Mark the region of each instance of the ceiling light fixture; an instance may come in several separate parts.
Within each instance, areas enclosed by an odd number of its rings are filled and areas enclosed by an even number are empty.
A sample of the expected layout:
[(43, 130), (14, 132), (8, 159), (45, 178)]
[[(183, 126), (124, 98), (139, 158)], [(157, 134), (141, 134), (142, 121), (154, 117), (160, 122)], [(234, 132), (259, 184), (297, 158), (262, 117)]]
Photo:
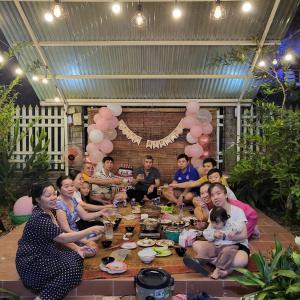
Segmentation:
[(284, 57), (284, 60), (291, 62), (293, 59), (293, 55), (291, 53), (287, 53)]
[(4, 62), (4, 58), (2, 54), (0, 54), (0, 63), (3, 63)]
[(54, 97), (54, 101), (56, 102), (60, 102), (60, 98), (58, 97)]
[(143, 13), (143, 6), (139, 3), (137, 6), (136, 10), (136, 14), (132, 17), (131, 22), (133, 26), (140, 28), (145, 27), (147, 24), (147, 20), (144, 14)]
[(180, 19), (182, 16), (182, 10), (177, 6), (176, 5), (172, 11), (172, 15), (174, 19)]
[(38, 81), (39, 79), (40, 78), (36, 75), (33, 75), (32, 78), (33, 81)]
[(60, 0), (55, 0), (55, 4), (53, 10), (53, 15), (57, 18), (58, 18), (62, 16), (62, 12), (63, 10), (61, 5), (59, 1)]
[(53, 14), (50, 12), (46, 12), (44, 16), (44, 19), (48, 22), (50, 23), (53, 22), (54, 18)]
[(273, 65), (277, 65), (278, 64), (278, 60), (277, 59), (273, 59), (272, 62)]
[(215, 1), (214, 6), (210, 14), (210, 17), (215, 20), (220, 20), (225, 18), (226, 14), (226, 12), (223, 5), (222, 5), (220, 0), (216, 0), (216, 3)]
[(111, 7), (113, 13), (117, 15), (118, 13), (119, 15), (121, 11), (121, 7), (120, 3), (117, 2), (113, 2), (112, 6)]
[(242, 6), (242, 11), (246, 13), (251, 12), (253, 8), (252, 3), (248, 1), (245, 1)]

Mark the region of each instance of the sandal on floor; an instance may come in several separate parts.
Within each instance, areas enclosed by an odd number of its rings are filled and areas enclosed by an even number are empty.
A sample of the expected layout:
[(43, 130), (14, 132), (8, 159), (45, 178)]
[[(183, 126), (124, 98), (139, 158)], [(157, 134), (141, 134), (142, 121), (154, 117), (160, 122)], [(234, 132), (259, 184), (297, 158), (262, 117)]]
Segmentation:
[(209, 275), (209, 271), (205, 268), (206, 262), (206, 261), (201, 259), (195, 258), (191, 258), (191, 257), (186, 255), (186, 256), (183, 257), (183, 261), (185, 265), (186, 266), (191, 269), (197, 272), (203, 274), (201, 275), (207, 276)]

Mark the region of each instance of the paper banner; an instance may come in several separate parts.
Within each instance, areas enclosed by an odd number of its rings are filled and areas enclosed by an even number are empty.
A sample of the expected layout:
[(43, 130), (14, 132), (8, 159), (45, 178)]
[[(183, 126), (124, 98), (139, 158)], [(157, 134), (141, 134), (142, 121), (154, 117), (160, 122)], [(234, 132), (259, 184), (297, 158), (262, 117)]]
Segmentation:
[(139, 145), (142, 139), (143, 138), (137, 135), (130, 129), (128, 127), (123, 120), (120, 120), (119, 123), (118, 127), (125, 136), (134, 143), (137, 143)]
[(146, 148), (150, 148), (153, 149), (157, 148), (159, 149), (172, 143), (176, 140), (183, 131), (182, 120), (181, 120), (177, 126), (169, 135), (162, 139), (158, 140), (147, 140), (146, 144)]

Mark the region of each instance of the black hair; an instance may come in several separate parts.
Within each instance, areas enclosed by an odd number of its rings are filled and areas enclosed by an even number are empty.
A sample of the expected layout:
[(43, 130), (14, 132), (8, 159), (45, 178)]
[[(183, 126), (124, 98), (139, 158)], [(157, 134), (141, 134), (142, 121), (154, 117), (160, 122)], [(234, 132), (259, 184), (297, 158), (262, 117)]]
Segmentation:
[(62, 182), (67, 179), (74, 180), (73, 177), (72, 177), (69, 175), (63, 175), (59, 177), (56, 181), (56, 186), (60, 189), (62, 186)]
[(37, 199), (40, 199), (45, 189), (51, 186), (54, 188), (54, 186), (52, 183), (45, 181), (46, 182), (37, 183), (33, 183), (31, 186), (29, 194), (32, 198), (32, 204), (34, 205), (38, 205), (38, 203)]
[(106, 161), (110, 161), (114, 162), (114, 159), (113, 158), (109, 156), (105, 156), (102, 160), (102, 163), (105, 163)]
[(223, 175), (221, 170), (217, 168), (212, 168), (214, 169), (209, 170), (207, 174), (207, 178), (208, 177), (214, 173), (218, 173), (220, 176), (221, 178), (222, 176)]
[(215, 207), (211, 210), (210, 215), (210, 221), (212, 222), (219, 223), (221, 222), (225, 224), (227, 220), (228, 220), (230, 216), (228, 215), (226, 210), (224, 208), (220, 207)]
[(184, 158), (188, 163), (189, 159), (187, 155), (183, 153), (177, 156), (177, 161), (180, 159)]
[(214, 168), (215, 166), (216, 168), (217, 164), (216, 160), (210, 157), (206, 158), (203, 160), (202, 166), (203, 165), (206, 163), (211, 163)]
[(150, 155), (146, 155), (145, 158), (146, 159), (152, 160), (153, 162), (153, 157)]
[(207, 181), (203, 183), (199, 186), (199, 190), (204, 186), (208, 185), (210, 188), (211, 184), (209, 181)]
[(81, 171), (74, 169), (70, 169), (69, 172), (69, 178), (73, 180), (75, 180), (75, 179), (78, 175), (79, 173), (80, 175)]
[(208, 191), (209, 195), (211, 196), (211, 195), (213, 188), (217, 187), (221, 189), (224, 193), (225, 194), (227, 194), (227, 192), (226, 188), (223, 184), (219, 183), (212, 183), (209, 188)]

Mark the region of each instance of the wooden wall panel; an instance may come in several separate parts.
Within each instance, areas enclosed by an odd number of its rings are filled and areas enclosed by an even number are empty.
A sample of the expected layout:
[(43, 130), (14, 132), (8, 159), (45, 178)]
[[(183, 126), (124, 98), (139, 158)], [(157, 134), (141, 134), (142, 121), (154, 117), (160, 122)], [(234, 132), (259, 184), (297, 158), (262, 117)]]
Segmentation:
[[(123, 119), (126, 124), (133, 132), (142, 137), (140, 145), (133, 143), (125, 137), (119, 129), (117, 129), (118, 134), (117, 138), (113, 141), (114, 147), (114, 151), (110, 154), (115, 160), (115, 166), (117, 170), (119, 165), (126, 163), (136, 167), (142, 165), (145, 155), (152, 155), (154, 159), (154, 166), (160, 170), (163, 182), (170, 182), (177, 168), (177, 164), (176, 157), (184, 151), (184, 147), (188, 144), (186, 141), (186, 135), (188, 131), (184, 130), (183, 134), (171, 144), (160, 149), (150, 149), (145, 147), (147, 139), (154, 140), (162, 139), (175, 129), (179, 122), (185, 115), (185, 109), (179, 108), (166, 109), (160, 108), (146, 110), (148, 109), (132, 108), (128, 109), (124, 108), (119, 120)], [(213, 116), (213, 123), (214, 130), (211, 136), (211, 141), (209, 149), (212, 157), (215, 157), (216, 151), (216, 109), (209, 109)], [(95, 109), (89, 109), (89, 123), (93, 123), (93, 115), (99, 110)]]

